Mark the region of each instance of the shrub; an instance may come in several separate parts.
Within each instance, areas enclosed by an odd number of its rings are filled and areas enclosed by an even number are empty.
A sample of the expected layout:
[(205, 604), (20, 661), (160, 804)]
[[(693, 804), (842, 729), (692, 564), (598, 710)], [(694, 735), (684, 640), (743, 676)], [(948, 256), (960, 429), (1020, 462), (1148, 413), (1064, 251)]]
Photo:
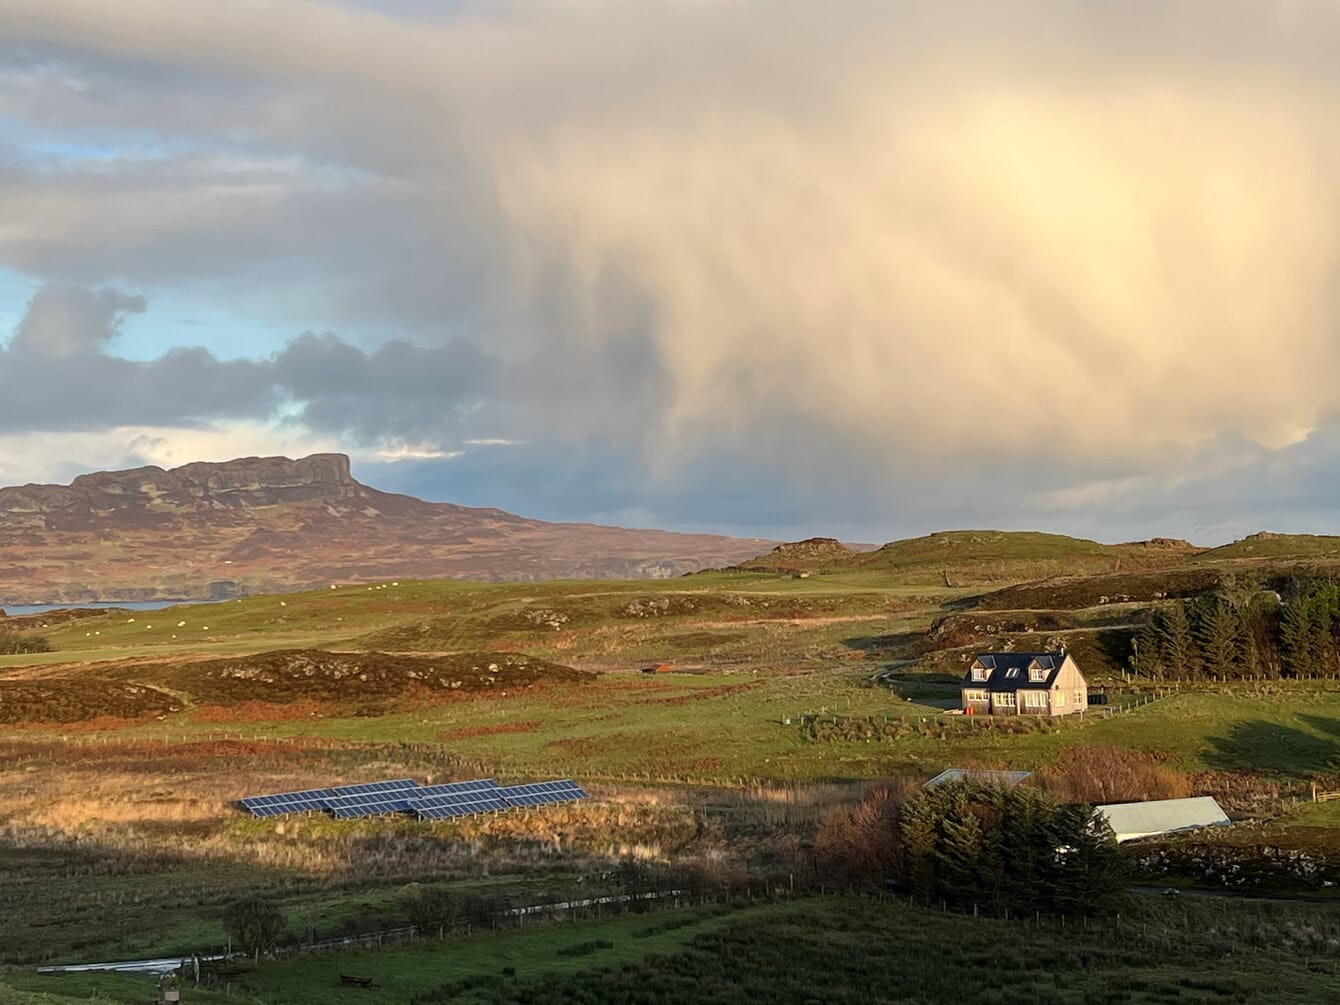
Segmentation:
[(444, 888), (413, 883), (400, 888), (399, 901), (410, 921), (422, 934), (454, 924), (457, 915), (456, 899)]
[(251, 953), (258, 961), (261, 952), (272, 947), (286, 934), (287, 928), (285, 918), (276, 904), (264, 898), (252, 895), (233, 901), (225, 908), (222, 920), (225, 929), (234, 943)]
[(1042, 769), (1039, 776), (1043, 788), (1062, 802), (1095, 804), (1181, 798), (1192, 794), (1188, 777), (1170, 767), (1154, 754), (1114, 747), (1082, 746), (1065, 749), (1058, 764)]
[(38, 635), (23, 636), (15, 634), (0, 634), (0, 655), (15, 655), (44, 653), (53, 651), (53, 647), (46, 636)]

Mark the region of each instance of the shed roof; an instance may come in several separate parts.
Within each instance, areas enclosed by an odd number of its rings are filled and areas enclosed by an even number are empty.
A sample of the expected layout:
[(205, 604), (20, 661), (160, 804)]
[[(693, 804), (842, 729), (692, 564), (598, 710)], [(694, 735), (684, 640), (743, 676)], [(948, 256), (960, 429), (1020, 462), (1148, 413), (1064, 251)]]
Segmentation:
[(1102, 805), (1095, 807), (1096, 811), (1107, 820), (1119, 842), (1136, 838), (1204, 827), (1230, 824), (1229, 819), (1214, 798), (1205, 796), (1188, 798)]
[(968, 781), (983, 785), (992, 785), (1010, 788), (1017, 786), (1033, 773), (1026, 771), (1017, 771), (963, 768), (949, 768), (927, 781), (923, 787), (932, 788), (954, 782)]

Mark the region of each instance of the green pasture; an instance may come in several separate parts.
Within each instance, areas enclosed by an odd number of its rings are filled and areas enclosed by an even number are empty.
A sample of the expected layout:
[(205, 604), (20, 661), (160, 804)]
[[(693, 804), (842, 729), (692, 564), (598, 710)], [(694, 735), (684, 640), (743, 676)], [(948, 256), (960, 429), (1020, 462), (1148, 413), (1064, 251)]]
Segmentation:
[[(869, 636), (923, 629), (941, 603), (962, 591), (922, 591), (916, 595), (877, 574), (857, 572), (802, 581), (765, 573), (706, 574), (673, 581), (562, 581), (533, 584), (486, 584), (443, 581), (397, 581), (286, 595), (270, 595), (205, 605), (183, 605), (150, 612), (112, 611), (95, 613), (70, 621), (24, 620), (22, 631), (45, 635), (56, 651), (38, 655), (0, 657), (0, 667), (213, 653), (224, 655), (267, 649), (313, 647), (451, 652), (495, 648), (518, 648), (559, 661), (681, 659), (740, 661), (818, 659), (847, 645), (857, 651)], [(627, 613), (627, 605), (666, 598), (674, 605), (668, 612), (650, 608), (646, 616)], [(555, 613), (552, 625), (541, 620)]]
[[(958, 1001), (1020, 1003), (1317, 1002), (1340, 996), (1340, 968), (1330, 947), (1340, 929), (1340, 910), (1336, 906), (1131, 896), (1117, 918), (1013, 920), (958, 915), (901, 903), (829, 896), (750, 905), (700, 907), (598, 920), (552, 923), (529, 929), (421, 942), (399, 948), (296, 957), (244, 967), (232, 976), (232, 1001), (293, 1005), (357, 1003), (514, 1002), (779, 1002)], [(150, 987), (143, 979), (105, 975), (44, 977), (14, 971), (0, 976), (0, 992), (17, 1002), (142, 1001)], [(370, 978), (377, 987), (365, 990), (340, 985), (340, 973)], [(221, 1001), (222, 997), (187, 989), (182, 1000)]]

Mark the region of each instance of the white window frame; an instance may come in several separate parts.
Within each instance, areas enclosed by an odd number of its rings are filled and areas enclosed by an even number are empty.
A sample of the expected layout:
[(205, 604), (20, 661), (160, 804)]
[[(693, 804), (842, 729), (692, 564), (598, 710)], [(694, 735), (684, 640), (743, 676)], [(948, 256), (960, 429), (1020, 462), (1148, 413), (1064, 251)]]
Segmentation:
[(1018, 676), (1018, 667), (1010, 667), (1006, 672), (1006, 678), (1013, 678)]
[(1056, 707), (1063, 707), (1066, 703), (1066, 699), (1065, 690), (1059, 689), (1055, 692), (1053, 700)]
[(1023, 703), (1025, 708), (1029, 708), (1038, 709), (1047, 707), (1047, 693), (1044, 691), (1026, 690), (1023, 693), (1024, 698)]
[(1034, 667), (1029, 670), (1030, 682), (1038, 683), (1042, 683), (1046, 681), (1047, 672), (1044, 668), (1038, 667)]
[(974, 667), (971, 671), (971, 680), (979, 682), (986, 682), (989, 676), (989, 671), (984, 667)]

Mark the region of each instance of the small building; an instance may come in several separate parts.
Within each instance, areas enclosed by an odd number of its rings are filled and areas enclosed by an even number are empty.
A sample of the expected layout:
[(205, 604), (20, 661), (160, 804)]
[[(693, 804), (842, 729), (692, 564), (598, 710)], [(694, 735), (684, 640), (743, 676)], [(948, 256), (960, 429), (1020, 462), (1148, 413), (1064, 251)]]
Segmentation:
[(1003, 770), (965, 768), (950, 768), (938, 774), (924, 783), (924, 788), (935, 788), (941, 785), (957, 782), (970, 782), (978, 785), (1014, 788), (1031, 776), (1032, 772)]
[(657, 663), (641, 668), (640, 672), (646, 674), (668, 673), (672, 671), (672, 665), (665, 663)]
[(961, 683), (961, 708), (967, 714), (1018, 714), (1057, 716), (1084, 712), (1088, 703), (1088, 686), (1074, 659), (1063, 649), (1058, 652), (1028, 653), (977, 653)]
[(1140, 838), (1212, 826), (1228, 825), (1230, 820), (1213, 797), (1198, 797), (1101, 805), (1095, 807), (1096, 812), (1108, 822), (1119, 843)]

